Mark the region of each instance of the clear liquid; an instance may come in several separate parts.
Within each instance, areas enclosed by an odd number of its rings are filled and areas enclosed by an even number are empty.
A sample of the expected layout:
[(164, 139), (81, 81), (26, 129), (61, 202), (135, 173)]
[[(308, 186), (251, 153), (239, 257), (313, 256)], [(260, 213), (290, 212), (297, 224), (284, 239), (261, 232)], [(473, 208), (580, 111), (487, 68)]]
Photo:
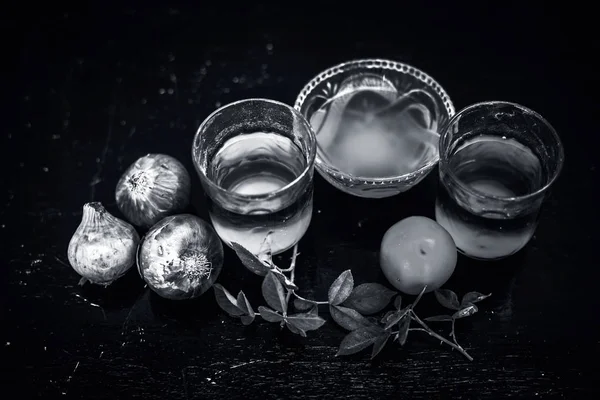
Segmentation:
[[(223, 188), (236, 193), (248, 195), (259, 195), (275, 191), (294, 181), (305, 170), (306, 160), (301, 150), (287, 137), (274, 133), (259, 132), (237, 136), (226, 142), (216, 154), (211, 162), (211, 169), (215, 181)], [(252, 202), (242, 213), (230, 211), (231, 207), (209, 199), (209, 213), (215, 229), (221, 238), (229, 245), (233, 242), (237, 242), (257, 255), (266, 236), (270, 233), (272, 254), (281, 253), (296, 244), (304, 234), (309, 226), (312, 214), (312, 183), (291, 204), (282, 208), (278, 207), (279, 201)]]
[(412, 172), (436, 158), (438, 154), (437, 116), (439, 112), (434, 99), (424, 90), (414, 90), (404, 94), (398, 92), (393, 85), (383, 78), (364, 75), (352, 79), (343, 83), (335, 96), (323, 104), (310, 118), (310, 122), (316, 133), (321, 157), (330, 165), (339, 170), (357, 177), (372, 178), (394, 177)]
[[(481, 136), (462, 145), (451, 158), (450, 167), (459, 179), (470, 188), (483, 194), (502, 197), (522, 196), (536, 191), (543, 185), (544, 173), (539, 159), (532, 151), (515, 140), (502, 138), (497, 136)], [(510, 255), (521, 249), (530, 239), (536, 227), (538, 211), (512, 218), (501, 210), (485, 210), (485, 204), (475, 198), (467, 199), (467, 204), (459, 204), (452, 196), (445, 185), (441, 184), (436, 202), (436, 219), (452, 236), (458, 249), (470, 257), (482, 259), (499, 259)]]

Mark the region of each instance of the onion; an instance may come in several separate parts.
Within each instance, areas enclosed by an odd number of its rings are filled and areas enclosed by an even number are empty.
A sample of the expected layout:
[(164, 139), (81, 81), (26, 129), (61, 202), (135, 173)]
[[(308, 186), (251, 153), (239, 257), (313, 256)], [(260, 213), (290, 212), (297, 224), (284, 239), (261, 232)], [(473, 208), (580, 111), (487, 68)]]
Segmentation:
[(128, 223), (111, 215), (100, 202), (84, 203), (82, 219), (71, 239), (68, 246), (68, 259), (71, 266), (81, 276), (80, 285), (88, 281), (92, 283), (107, 286), (122, 276), (134, 265), (136, 252), (140, 239), (134, 227)]
[(138, 269), (141, 276), (151, 289), (159, 295), (167, 299), (178, 300), (196, 298), (208, 290), (215, 282), (222, 269), (224, 255), (222, 242), (211, 225), (198, 217), (188, 214), (181, 214), (167, 217), (152, 226), (142, 241), (138, 253)]
[(190, 200), (191, 182), (190, 176), (185, 167), (176, 159), (170, 156), (162, 154), (149, 154), (140, 158), (123, 173), (116, 187), (116, 200), (118, 208), (131, 223), (142, 228), (148, 228), (167, 216), (182, 212), (188, 205)]

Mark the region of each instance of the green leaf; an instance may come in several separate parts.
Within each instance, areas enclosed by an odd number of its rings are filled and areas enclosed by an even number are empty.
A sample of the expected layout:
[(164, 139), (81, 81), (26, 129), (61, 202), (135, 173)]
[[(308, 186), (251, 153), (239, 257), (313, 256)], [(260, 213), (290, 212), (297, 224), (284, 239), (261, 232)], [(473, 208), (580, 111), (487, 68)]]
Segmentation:
[(262, 318), (269, 322), (282, 322), (284, 319), (282, 315), (269, 308), (262, 306), (258, 306), (258, 310)]
[(388, 340), (392, 333), (388, 331), (384, 331), (383, 333), (378, 336), (377, 337), (374, 342), (373, 348), (372, 350), (371, 359), (375, 358), (385, 346)]
[(243, 311), (247, 316), (254, 317), (255, 313), (245, 295), (241, 290), (238, 294), (236, 303), (239, 309)]
[(398, 332), (396, 337), (402, 347), (406, 342), (409, 331), (410, 323), (411, 320), (409, 315), (406, 315), (399, 321), (398, 326)]
[(478, 311), (478, 309), (476, 305), (472, 304), (472, 305), (466, 307), (454, 313), (452, 317), (455, 319), (465, 318), (474, 314)]
[(491, 293), (486, 295), (483, 294), (478, 292), (472, 291), (474, 292), (469, 292), (464, 295), (462, 299), (460, 304), (461, 308), (465, 308), (464, 307), (481, 301), (491, 296)]
[(299, 328), (293, 324), (286, 320), (285, 324), (286, 326), (292, 333), (300, 335), (303, 337), (307, 337), (307, 335), (305, 331)]
[(315, 302), (313, 302), (304, 300), (296, 298), (293, 301), (294, 308), (300, 311), (306, 311), (318, 306)]
[(268, 305), (277, 311), (285, 313), (287, 309), (287, 305), (285, 297), (285, 292), (283, 287), (281, 283), (271, 271), (263, 278), (262, 289), (262, 293), (265, 300)]
[(243, 265), (247, 267), (250, 271), (256, 274), (261, 276), (265, 276), (269, 272), (270, 268), (268, 265), (266, 265), (258, 258), (248, 250), (236, 242), (232, 242), (231, 246), (233, 248)]
[(448, 315), (435, 315), (437, 316), (433, 316), (425, 318), (424, 317), (424, 321), (433, 322), (438, 322), (451, 321), (453, 320), (452, 316)]
[(222, 285), (218, 284), (214, 284), (213, 286), (216, 300), (218, 305), (226, 312), (231, 316), (236, 317), (244, 315), (244, 311), (240, 309), (237, 305), (237, 301)]
[(407, 315), (410, 310), (410, 306), (409, 306), (405, 308), (404, 309), (395, 311), (388, 319), (386, 324), (384, 328), (385, 330), (389, 330), (403, 318)]
[(318, 307), (314, 307), (306, 311), (304, 311), (304, 313), (317, 316), (319, 315), (318, 312)]
[(353, 289), (354, 285), (353, 278), (351, 270), (346, 270), (340, 274), (332, 284), (329, 289), (328, 294), (329, 303), (332, 305), (339, 305), (345, 301), (350, 295)]
[(375, 326), (369, 320), (353, 309), (341, 306), (330, 306), (330, 314), (333, 320), (339, 325), (345, 329), (352, 331), (364, 327), (370, 327)]
[(344, 337), (337, 352), (336, 356), (354, 354), (364, 349), (373, 344), (379, 335), (383, 333), (380, 327), (365, 327), (353, 331)]
[(242, 315), (240, 318), (243, 325), (250, 325), (255, 319), (255, 315), (250, 316), (248, 315)]
[(348, 298), (343, 303), (344, 306), (355, 309), (362, 314), (367, 315), (378, 313), (386, 307), (397, 292), (393, 291), (378, 283), (364, 283), (354, 288)]
[(282, 283), (284, 287), (290, 290), (298, 290), (298, 287), (290, 280), (281, 271), (275, 267), (275, 268), (271, 269), (271, 273), (273, 273), (278, 280)]
[(402, 303), (402, 299), (401, 295), (397, 295), (395, 299), (394, 300), (394, 307), (398, 310), (399, 310), (403, 307), (401, 307)]
[(436, 298), (441, 305), (447, 308), (454, 310), (458, 310), (460, 307), (456, 293), (448, 289), (439, 289), (434, 292)]
[(326, 321), (322, 318), (316, 315), (309, 313), (300, 313), (298, 314), (291, 314), (286, 317), (286, 322), (303, 331), (309, 331), (319, 329)]

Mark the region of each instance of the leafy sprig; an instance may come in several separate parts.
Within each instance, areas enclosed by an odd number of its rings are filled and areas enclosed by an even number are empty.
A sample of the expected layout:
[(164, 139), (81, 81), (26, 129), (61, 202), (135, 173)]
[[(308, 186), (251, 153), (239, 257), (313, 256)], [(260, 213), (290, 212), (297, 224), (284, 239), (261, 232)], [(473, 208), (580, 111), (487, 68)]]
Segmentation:
[[(328, 291), (327, 301), (316, 301), (304, 298), (296, 293), (298, 289), (294, 282), (296, 259), (298, 255), (297, 245), (294, 247), (290, 267), (282, 270), (272, 261), (270, 235), (267, 235), (257, 255), (253, 254), (238, 243), (233, 243), (232, 246), (242, 263), (252, 272), (263, 277), (261, 289), (266, 306), (260, 305), (255, 312), (242, 290), (235, 297), (220, 284), (214, 284), (215, 297), (219, 306), (232, 317), (239, 318), (244, 325), (252, 324), (257, 316), (270, 323), (278, 323), (282, 329), (286, 327), (290, 332), (306, 337), (308, 332), (319, 329), (327, 321), (319, 316), (319, 305), (327, 305), (332, 320), (338, 325), (348, 331), (340, 345), (336, 356), (348, 355), (356, 353), (371, 347), (371, 358), (377, 356), (388, 343), (390, 338), (401, 346), (406, 344), (410, 332), (424, 332), (458, 351), (469, 360), (474, 360), (458, 342), (455, 327), (456, 321), (475, 314), (479, 309), (475, 304), (492, 295), (473, 292), (466, 293), (459, 302), (456, 292), (446, 289), (439, 289), (433, 292), (438, 302), (453, 313), (437, 315), (421, 319), (415, 312), (416, 306), (428, 287), (424, 287), (412, 303), (403, 307), (401, 294), (378, 283), (365, 283), (355, 286), (353, 275), (350, 270), (343, 271), (333, 282)], [(448, 339), (429, 327), (426, 322), (451, 322), (451, 328)], [(387, 308), (392, 303), (394, 308), (378, 318), (374, 316)], [(290, 303), (294, 309), (290, 313)]]

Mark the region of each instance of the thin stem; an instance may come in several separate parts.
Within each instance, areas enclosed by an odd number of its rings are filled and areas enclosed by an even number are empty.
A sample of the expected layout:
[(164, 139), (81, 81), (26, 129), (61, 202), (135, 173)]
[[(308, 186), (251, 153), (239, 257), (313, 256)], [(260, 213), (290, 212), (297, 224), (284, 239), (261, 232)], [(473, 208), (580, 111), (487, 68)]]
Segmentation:
[(458, 345), (457, 340), (455, 334), (455, 318), (452, 318), (451, 325), (451, 329), (450, 336), (457, 345)]
[(411, 318), (424, 328), (422, 329), (430, 335), (430, 336), (434, 337), (439, 340), (455, 349), (465, 356), (469, 361), (473, 361), (473, 358), (459, 345), (448, 340), (435, 332), (424, 322), (411, 310)]
[[(289, 278), (292, 283), (294, 283), (295, 277), (295, 270), (296, 260), (298, 252), (298, 247), (297, 242), (294, 246), (290, 266), (288, 269), (290, 273), (290, 278)], [(286, 304), (288, 304), (292, 294), (295, 292), (291, 289), (287, 291), (286, 298)]]
[(316, 304), (321, 305), (329, 304), (329, 302), (327, 301), (316, 301), (307, 299), (299, 295), (294, 291), (292, 291), (293, 295), (297, 298), (304, 301), (316, 303)]
[[(283, 272), (290, 272), (290, 281), (294, 284), (295, 276), (295, 271), (297, 256), (299, 255), (298, 250), (298, 243), (293, 248), (293, 253), (291, 258), (290, 267), (286, 269), (279, 269)], [(293, 290), (288, 290), (286, 297), (286, 303), (289, 303), (289, 300), (292, 294), (297, 298), (304, 301), (316, 303), (317, 305), (321, 305), (330, 304), (326, 301), (316, 301), (307, 299), (299, 295)]]
[(415, 307), (418, 303), (425, 292), (427, 288), (427, 286), (426, 284), (418, 295), (414, 302), (412, 303), (411, 308), (412, 309), (416, 308)]
[[(297, 256), (299, 255), (298, 250), (298, 244), (295, 244), (293, 248), (293, 253), (291, 258), (290, 267), (285, 269), (280, 269), (281, 272), (293, 272), (295, 268)], [(292, 282), (294, 281), (293, 277), (289, 278)]]

